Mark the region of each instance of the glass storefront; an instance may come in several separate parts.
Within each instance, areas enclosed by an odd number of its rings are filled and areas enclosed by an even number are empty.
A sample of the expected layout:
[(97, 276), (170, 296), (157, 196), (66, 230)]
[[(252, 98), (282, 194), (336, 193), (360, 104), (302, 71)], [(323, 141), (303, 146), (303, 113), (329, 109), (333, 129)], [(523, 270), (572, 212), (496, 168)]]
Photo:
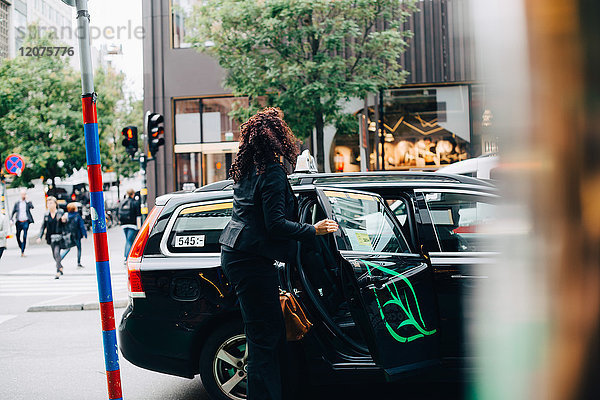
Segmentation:
[[(439, 87), (384, 90), (383, 94), (382, 115), (383, 126), (382, 141), (378, 140), (375, 107), (370, 107), (368, 111), (368, 136), (370, 156), (367, 165), (370, 170), (381, 169), (382, 163), (385, 170), (404, 170), (416, 168), (433, 169), (468, 158), (471, 153), (471, 136), (468, 86), (445, 86)], [(360, 170), (360, 161), (357, 135), (338, 135), (334, 140), (331, 156), (332, 171), (342, 171), (347, 172)]]
[(248, 106), (248, 97), (218, 97), (216, 98), (201, 98), (181, 100), (175, 100), (175, 144), (210, 143), (237, 141), (239, 140), (239, 130), (240, 124), (228, 114), (234, 109)]
[(241, 106), (247, 107), (249, 103), (248, 97), (215, 97), (211, 98), (174, 99), (175, 121), (174, 133), (176, 168), (176, 184), (178, 189), (198, 187), (227, 178), (231, 164), (237, 152), (240, 129), (240, 123), (229, 115), (231, 111)]
[(186, 188), (196, 188), (209, 183), (227, 179), (227, 175), (236, 153), (176, 153), (177, 184), (178, 191)]

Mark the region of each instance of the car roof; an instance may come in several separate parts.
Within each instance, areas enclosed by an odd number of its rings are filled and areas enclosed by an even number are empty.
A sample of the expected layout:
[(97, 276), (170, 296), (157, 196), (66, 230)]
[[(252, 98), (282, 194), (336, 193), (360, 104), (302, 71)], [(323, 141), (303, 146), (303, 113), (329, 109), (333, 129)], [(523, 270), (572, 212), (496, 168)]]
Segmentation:
[[(392, 182), (397, 184), (402, 183), (406, 183), (412, 185), (418, 185), (424, 183), (429, 184), (433, 183), (454, 185), (459, 184), (477, 185), (489, 187), (495, 187), (492, 183), (466, 176), (448, 173), (426, 172), (400, 171), (375, 171), (371, 172), (326, 173), (308, 174), (293, 174), (289, 176), (290, 183), (293, 185), (330, 185), (345, 184), (368, 183), (383, 183)], [(222, 180), (204, 186), (195, 190), (195, 192), (202, 192), (224, 190), (230, 189), (233, 184), (233, 180)]]
[[(372, 188), (380, 188), (391, 187), (420, 189), (431, 188), (439, 189), (446, 188), (454, 188), (480, 190), (488, 192), (496, 192), (496, 188), (492, 183), (466, 176), (433, 172), (393, 171), (372, 171), (374, 172), (295, 174), (289, 176), (290, 184), (298, 191), (308, 190), (320, 186), (330, 186), (368, 190)], [(233, 180), (223, 180), (206, 185), (191, 192), (177, 192), (161, 196), (156, 199), (156, 205), (164, 205), (172, 198), (179, 204), (188, 202), (231, 197), (230, 192), (233, 186)]]

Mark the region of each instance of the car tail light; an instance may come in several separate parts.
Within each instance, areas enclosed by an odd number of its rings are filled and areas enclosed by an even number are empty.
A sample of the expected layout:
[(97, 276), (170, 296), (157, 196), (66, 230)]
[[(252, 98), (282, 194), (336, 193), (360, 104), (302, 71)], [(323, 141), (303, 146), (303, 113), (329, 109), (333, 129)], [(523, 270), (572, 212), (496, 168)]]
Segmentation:
[(138, 233), (135, 239), (127, 259), (128, 281), (129, 293), (131, 297), (144, 298), (145, 294), (141, 279), (141, 263), (145, 246), (149, 238), (149, 234), (163, 208), (157, 206), (152, 209)]

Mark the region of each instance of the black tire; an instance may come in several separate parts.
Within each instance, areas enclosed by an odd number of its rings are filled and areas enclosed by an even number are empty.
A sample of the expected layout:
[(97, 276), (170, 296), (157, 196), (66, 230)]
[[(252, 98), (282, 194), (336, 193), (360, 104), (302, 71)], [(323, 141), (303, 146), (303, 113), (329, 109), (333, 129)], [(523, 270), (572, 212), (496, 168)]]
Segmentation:
[[(245, 370), (246, 364), (246, 341), (241, 320), (239, 321), (231, 321), (217, 328), (206, 341), (201, 352), (199, 363), (201, 380), (205, 389), (213, 400), (239, 400), (246, 399), (246, 374)], [(226, 356), (222, 351), (226, 352), (233, 357)], [(234, 361), (239, 361), (239, 365), (233, 365)], [(226, 362), (223, 358), (229, 358), (230, 362)]]

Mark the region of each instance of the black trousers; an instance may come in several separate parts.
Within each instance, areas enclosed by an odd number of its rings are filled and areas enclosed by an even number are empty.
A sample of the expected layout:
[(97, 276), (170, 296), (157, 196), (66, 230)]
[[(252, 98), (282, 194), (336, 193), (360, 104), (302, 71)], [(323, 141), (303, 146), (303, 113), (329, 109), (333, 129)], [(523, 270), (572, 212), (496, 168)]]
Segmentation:
[(24, 252), (26, 247), (27, 241), (27, 235), (29, 227), (29, 221), (17, 221), (16, 224), (16, 237), (19, 248), (20, 248), (22, 253)]
[(243, 319), (248, 348), (248, 400), (279, 400), (284, 398), (283, 387), (285, 371), (281, 371), (287, 361), (287, 352), (285, 336), (285, 326), (279, 300), (279, 281), (274, 261), (263, 257), (235, 250), (222, 245), (221, 260), (221, 265), (228, 279), (235, 289), (239, 301)]
[(63, 267), (61, 263), (62, 260), (61, 255), (61, 249), (59, 244), (50, 244), (51, 248), (56, 265), (56, 269), (58, 273)]

